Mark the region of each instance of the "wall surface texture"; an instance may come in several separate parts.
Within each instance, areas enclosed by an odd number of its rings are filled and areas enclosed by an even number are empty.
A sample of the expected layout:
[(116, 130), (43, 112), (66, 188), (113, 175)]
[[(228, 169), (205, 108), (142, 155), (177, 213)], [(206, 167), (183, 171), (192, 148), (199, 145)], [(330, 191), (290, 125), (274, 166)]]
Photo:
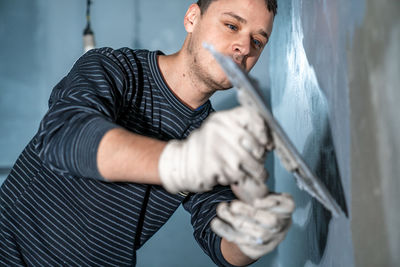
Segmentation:
[(352, 143), (351, 148), (352, 176), (352, 206), (353, 214), (352, 229), (357, 266), (400, 266), (400, 162), (400, 118), (399, 114), (400, 92), (400, 1), (379, 1), (367, 0), (365, 19), (355, 33), (353, 45), (349, 49), (349, 83), (351, 88), (349, 97), (351, 109), (351, 133)]
[[(348, 206), (351, 200), (350, 181), (350, 152), (349, 105), (347, 97), (349, 91), (347, 72), (346, 49), (357, 23), (362, 19), (363, 1), (279, 1), (279, 14), (277, 18), (270, 48), (270, 61), (269, 72), (271, 83), (271, 99), (272, 111), (308, 164), (325, 184), (344, 211), (349, 214)], [(276, 191), (290, 192), (294, 196), (297, 206), (293, 220), (293, 225), (286, 239), (279, 248), (273, 266), (353, 266), (353, 256), (350, 221), (344, 214), (338, 218), (334, 218), (316, 201), (307, 193), (298, 189), (293, 177), (281, 165), (278, 159), (275, 159), (274, 174)]]
[(279, 248), (273, 264), (279, 266), (400, 266), (400, 212), (398, 208), (400, 201), (400, 137), (400, 120), (398, 115), (400, 96), (400, 1), (365, 1), (361, 0), (341, 1), (313, 1), (294, 1), (279, 1), (280, 12), (277, 18), (270, 50), (271, 107), (274, 113), (307, 162), (330, 190), (349, 217), (331, 218), (321, 206), (296, 187), (291, 176), (284, 171), (276, 158), (274, 167), (275, 187), (277, 191), (287, 191), (293, 194), (297, 204), (297, 209), (294, 215), (294, 224), (287, 238)]

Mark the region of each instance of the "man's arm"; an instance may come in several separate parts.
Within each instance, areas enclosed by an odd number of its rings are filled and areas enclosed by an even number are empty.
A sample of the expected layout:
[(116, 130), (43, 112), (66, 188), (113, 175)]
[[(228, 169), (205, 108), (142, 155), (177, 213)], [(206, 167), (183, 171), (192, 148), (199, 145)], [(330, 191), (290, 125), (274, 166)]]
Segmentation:
[(128, 65), (120, 51), (107, 48), (90, 51), (79, 59), (65, 78), (53, 89), (49, 104), (49, 110), (43, 119), (36, 140), (36, 147), (43, 162), (55, 170), (72, 174), (78, 176), (110, 181), (121, 181), (154, 184), (161, 184), (158, 173), (158, 159), (166, 143), (130, 132), (117, 124), (120, 112), (125, 110), (125, 105), (130, 102), (125, 97), (136, 93), (136, 88), (127, 86), (130, 82), (125, 74), (129, 70), (123, 69)]
[(235, 266), (246, 266), (255, 262), (257, 260), (254, 260), (242, 253), (242, 252), (236, 244), (232, 242), (227, 241), (225, 238), (222, 238), (221, 243), (221, 252), (225, 260), (231, 264)]
[(42, 162), (53, 171), (78, 177), (83, 177), (102, 180), (103, 178), (98, 171), (96, 158), (99, 144), (101, 140), (109, 130), (121, 127), (116, 124), (119, 114), (123, 110), (126, 96), (133, 92), (127, 91), (135, 89), (124, 86), (129, 82), (124, 74), (125, 57), (121, 55), (121, 51), (105, 48), (92, 50), (77, 60), (70, 72), (53, 89), (49, 102), (49, 109), (42, 120), (38, 132), (35, 137), (35, 148)]
[(161, 184), (160, 178), (158, 172), (158, 163), (160, 155), (166, 144), (165, 142), (133, 133), (122, 128), (114, 128), (106, 133), (100, 142), (97, 154), (97, 163), (100, 174), (108, 181), (122, 181), (149, 184)]
[[(158, 167), (157, 163), (161, 153), (167, 142), (165, 142), (135, 134), (121, 128), (116, 128), (107, 132), (100, 143), (97, 156), (99, 171), (106, 180), (113, 181), (126, 181), (139, 183), (156, 184), (161, 184), (158, 172)], [(243, 254), (236, 244), (228, 241), (224, 238), (221, 239), (221, 252), (225, 260), (231, 264), (237, 266), (246, 266), (256, 261)], [(140, 162), (140, 164), (133, 164), (133, 162)], [(114, 163), (119, 162), (119, 164)]]
[[(149, 184), (162, 184), (171, 193), (177, 193), (181, 191), (200, 192), (211, 190), (217, 184), (227, 185), (238, 181), (246, 174), (241, 168), (251, 175), (260, 179), (264, 178), (266, 174), (261, 159), (261, 153), (255, 155), (240, 143), (246, 140), (246, 146), (252, 148), (262, 147), (265, 142), (264, 132), (265, 126), (261, 118), (254, 115), (252, 111), (241, 106), (233, 109), (212, 114), (202, 125), (199, 129), (195, 130), (185, 140), (171, 140), (167, 143), (132, 133), (118, 127), (105, 133), (99, 144), (96, 156), (98, 172), (106, 179), (112, 181), (124, 181)], [(242, 123), (251, 120), (258, 123), (253, 123), (254, 127)], [(249, 131), (255, 127), (258, 131)], [(253, 132), (260, 132), (259, 137)]]

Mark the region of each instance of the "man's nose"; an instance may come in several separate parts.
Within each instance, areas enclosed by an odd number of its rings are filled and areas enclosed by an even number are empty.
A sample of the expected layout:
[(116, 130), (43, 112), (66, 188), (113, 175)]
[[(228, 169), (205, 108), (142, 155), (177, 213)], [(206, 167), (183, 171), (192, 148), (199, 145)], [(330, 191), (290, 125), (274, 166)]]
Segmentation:
[(233, 50), (234, 54), (239, 54), (244, 57), (248, 56), (250, 52), (251, 46), (251, 38), (248, 36), (242, 35), (241, 37), (236, 40), (233, 46)]

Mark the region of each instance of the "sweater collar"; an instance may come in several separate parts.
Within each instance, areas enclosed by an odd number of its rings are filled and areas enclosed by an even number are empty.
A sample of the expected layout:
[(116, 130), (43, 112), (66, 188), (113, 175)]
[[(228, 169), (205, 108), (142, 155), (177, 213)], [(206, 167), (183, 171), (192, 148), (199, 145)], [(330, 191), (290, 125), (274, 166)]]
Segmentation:
[(183, 116), (189, 120), (194, 121), (201, 120), (205, 118), (209, 113), (211, 109), (211, 103), (209, 99), (208, 101), (201, 106), (194, 110), (189, 107), (179, 100), (171, 90), (166, 83), (163, 77), (159, 68), (158, 63), (157, 56), (164, 54), (160, 51), (153, 51), (149, 53), (148, 58), (150, 69), (153, 76), (154, 81), (160, 90), (162, 94), (167, 101), (179, 115)]

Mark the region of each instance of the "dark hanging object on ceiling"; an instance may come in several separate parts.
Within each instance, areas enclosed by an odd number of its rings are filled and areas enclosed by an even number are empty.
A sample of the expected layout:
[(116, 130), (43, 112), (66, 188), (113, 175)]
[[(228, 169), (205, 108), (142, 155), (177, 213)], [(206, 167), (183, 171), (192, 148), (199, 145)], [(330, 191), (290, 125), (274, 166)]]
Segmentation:
[(90, 6), (92, 3), (92, 1), (91, 0), (87, 0), (86, 18), (87, 22), (86, 26), (83, 32), (83, 41), (84, 51), (85, 53), (90, 50), (94, 48), (95, 48), (95, 43), (94, 34), (91, 28), (90, 23)]

